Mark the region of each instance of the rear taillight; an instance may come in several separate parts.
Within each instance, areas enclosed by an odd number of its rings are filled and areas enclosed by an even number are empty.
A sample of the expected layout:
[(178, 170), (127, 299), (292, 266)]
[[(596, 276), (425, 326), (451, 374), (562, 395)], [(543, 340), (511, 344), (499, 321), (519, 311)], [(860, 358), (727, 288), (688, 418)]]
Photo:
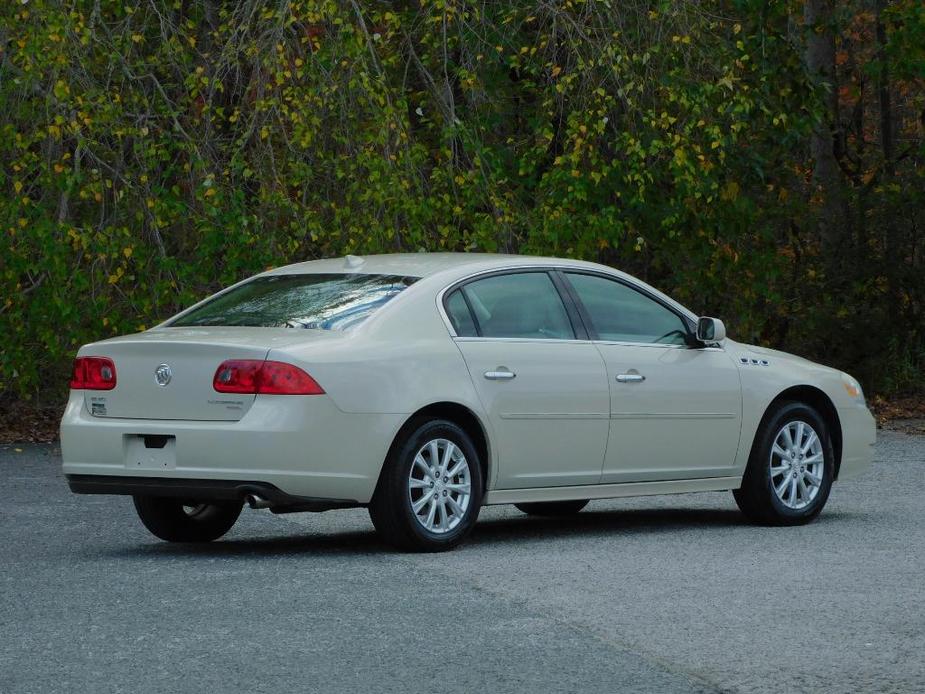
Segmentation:
[(326, 393), (308, 373), (293, 365), (275, 361), (241, 360), (227, 360), (219, 366), (213, 378), (213, 387), (218, 392), (226, 393), (292, 395), (313, 395)]
[(77, 357), (74, 362), (72, 376), (70, 383), (70, 389), (103, 390), (112, 390), (116, 385), (116, 370), (112, 360), (105, 357)]

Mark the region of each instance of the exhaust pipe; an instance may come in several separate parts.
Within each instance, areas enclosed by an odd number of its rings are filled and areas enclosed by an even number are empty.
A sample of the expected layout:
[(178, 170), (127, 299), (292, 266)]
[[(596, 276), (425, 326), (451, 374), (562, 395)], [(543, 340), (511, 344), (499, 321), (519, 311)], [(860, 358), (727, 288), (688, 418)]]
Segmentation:
[(263, 509), (271, 507), (271, 502), (257, 494), (246, 494), (245, 500), (251, 509)]

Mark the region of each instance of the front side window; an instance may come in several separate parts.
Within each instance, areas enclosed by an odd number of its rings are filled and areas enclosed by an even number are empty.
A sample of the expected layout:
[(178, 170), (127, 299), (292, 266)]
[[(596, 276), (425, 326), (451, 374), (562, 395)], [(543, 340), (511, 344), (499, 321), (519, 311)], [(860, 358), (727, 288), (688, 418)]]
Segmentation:
[(339, 274), (326, 273), (274, 275), (258, 277), (209, 301), (198, 308), (170, 323), (168, 327), (212, 326), (282, 327), (333, 330), (343, 330), (358, 324), (414, 282), (418, 278), (387, 275)]
[(503, 338), (555, 339), (574, 339), (575, 335), (563, 302), (549, 275), (544, 272), (523, 272), (514, 274), (495, 275), (467, 283), (461, 288), (482, 337)]
[(658, 302), (638, 291), (620, 282), (599, 276), (579, 273), (565, 273), (585, 308), (600, 340), (623, 342), (672, 344), (682, 345), (687, 343), (688, 328), (680, 316)]

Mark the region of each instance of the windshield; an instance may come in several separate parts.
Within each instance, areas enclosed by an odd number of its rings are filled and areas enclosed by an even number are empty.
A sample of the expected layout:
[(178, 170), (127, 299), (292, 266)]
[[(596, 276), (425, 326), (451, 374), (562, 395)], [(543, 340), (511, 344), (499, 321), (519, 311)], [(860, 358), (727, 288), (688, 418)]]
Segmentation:
[(388, 275), (336, 274), (288, 274), (258, 277), (207, 302), (198, 308), (172, 321), (168, 327), (218, 326), (280, 327), (343, 330), (361, 322), (419, 278)]

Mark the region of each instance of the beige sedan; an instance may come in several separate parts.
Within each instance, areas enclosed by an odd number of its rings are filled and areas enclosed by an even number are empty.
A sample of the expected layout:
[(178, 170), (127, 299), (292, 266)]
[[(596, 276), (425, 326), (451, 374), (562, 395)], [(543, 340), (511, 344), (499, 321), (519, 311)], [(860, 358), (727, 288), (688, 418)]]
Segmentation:
[(833, 482), (858, 474), (870, 464), (876, 428), (857, 381), (846, 374), (785, 353), (738, 343), (726, 337), (721, 320), (699, 317), (649, 285), (606, 266), (564, 259), (475, 254), (404, 254), (320, 260), (283, 267), (237, 283), (144, 333), (84, 345), (75, 360), (71, 394), (61, 425), (63, 469), (76, 493), (131, 494), (143, 524), (160, 539), (184, 542), (212, 541), (230, 530), (245, 504), (279, 513), (367, 506), (375, 527), (390, 543), (406, 549), (437, 550), (453, 547), (473, 528), (482, 504), (515, 504), (529, 515), (578, 513), (590, 499), (731, 489), (742, 512), (754, 522), (777, 525), (805, 523), (822, 511)]

